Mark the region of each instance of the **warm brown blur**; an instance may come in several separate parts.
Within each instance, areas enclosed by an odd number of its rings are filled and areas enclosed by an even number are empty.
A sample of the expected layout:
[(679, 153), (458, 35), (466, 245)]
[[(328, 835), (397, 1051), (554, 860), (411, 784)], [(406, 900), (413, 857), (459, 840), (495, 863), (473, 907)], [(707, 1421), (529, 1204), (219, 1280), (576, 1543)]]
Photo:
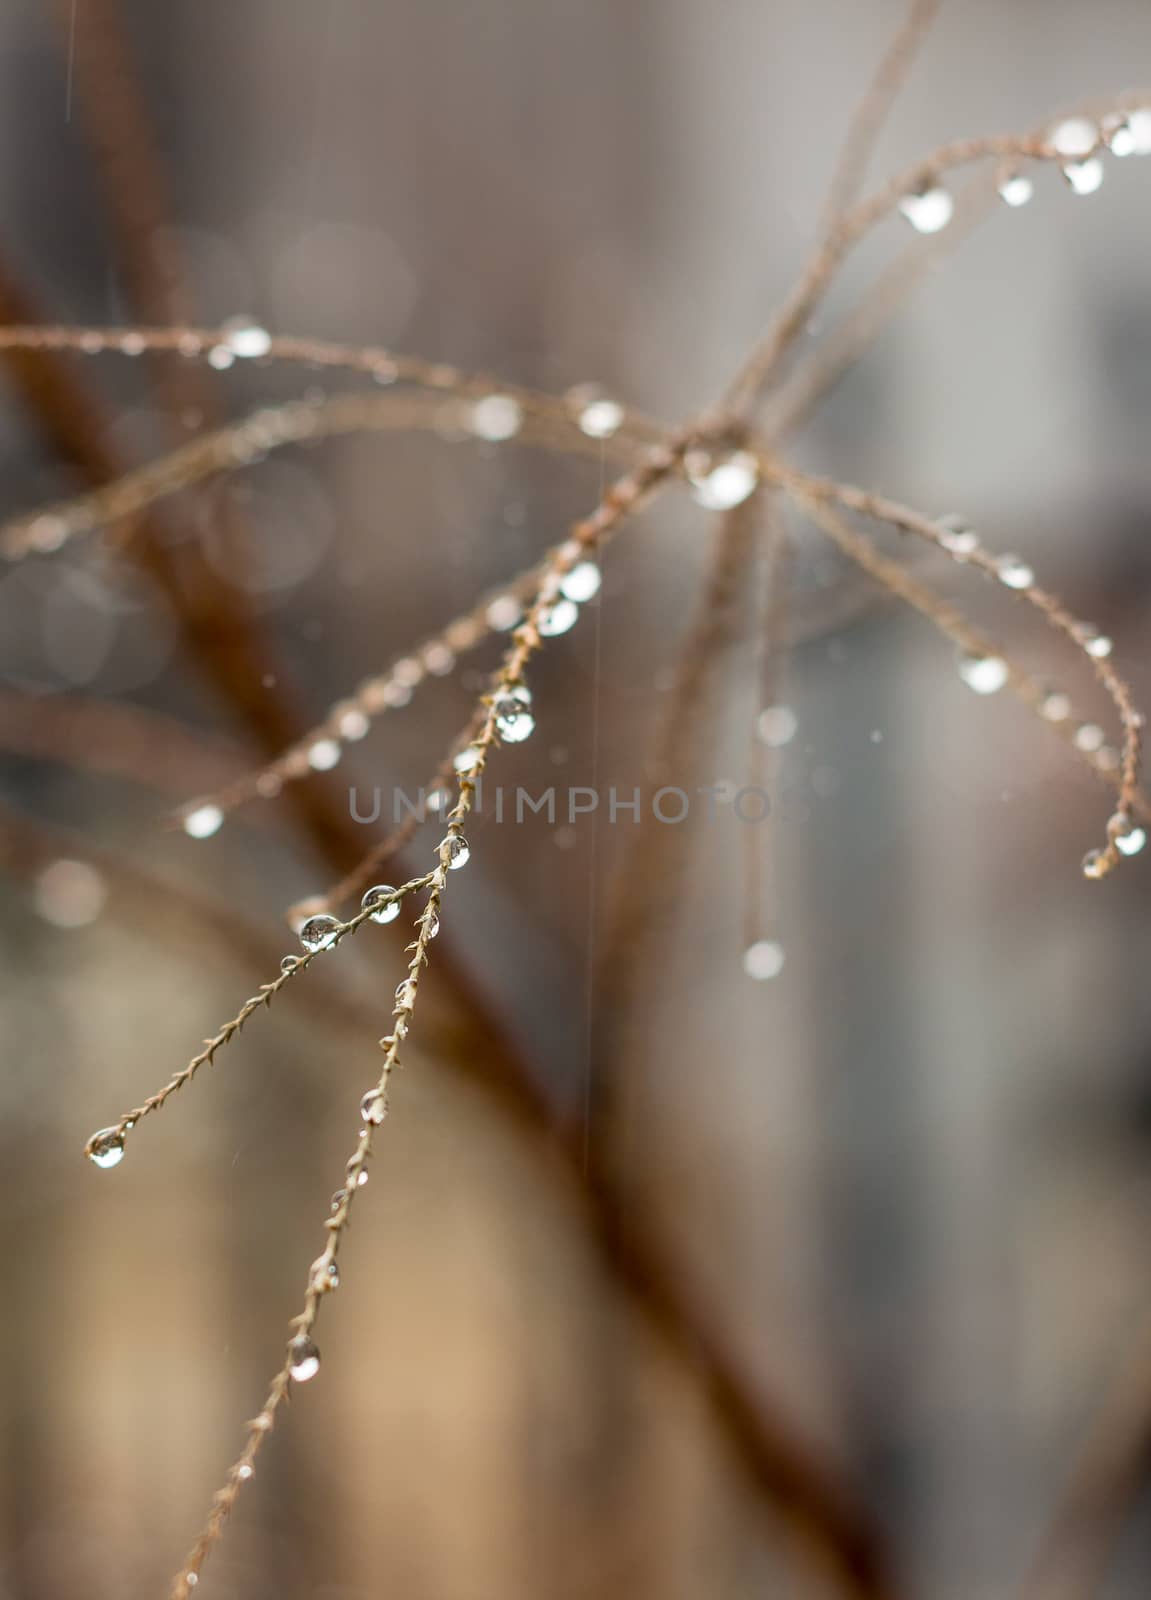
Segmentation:
[[(753, 560), (716, 575), (717, 522), (677, 485), (611, 544), (600, 596), (534, 666), (535, 734), (497, 753), (495, 783), (558, 792), (559, 815), (475, 819), (470, 865), (451, 879), (403, 1070), (317, 1335), (323, 1367), (284, 1412), (196, 1593), (218, 1600), (991, 1600), (1019, 1593), (1085, 1436), (1151, 1321), (1151, 996), (1146, 979), (1147, 859), (1094, 885), (1078, 869), (1108, 819), (1108, 791), (1019, 703), (970, 693), (931, 627), (873, 594), (814, 529), (792, 518), (791, 650), (773, 676), (797, 729), (772, 758), (770, 824), (739, 823), (727, 804), (683, 827), (608, 812), (645, 779), (674, 695), (692, 700), (663, 782), (686, 790), (744, 782), (765, 679)], [(426, 783), (498, 659), (491, 640), (288, 797), (248, 806), (202, 843), (163, 825), (170, 809), (249, 767), (539, 555), (595, 504), (613, 468), (606, 459), (459, 438), (447, 427), (291, 448), (155, 507), (121, 552), (91, 538), (0, 571), (4, 1315), (0, 1316), (0, 1600), (162, 1600), (280, 1359), (376, 1067), (415, 907), (320, 958), (101, 1173), (81, 1157), (86, 1137), (165, 1082), (297, 946), (283, 909), (335, 881), (378, 836), (348, 809)], [(0, 319), (119, 324), (250, 315), (272, 330), (380, 344), (559, 394), (587, 380), (671, 425), (714, 401), (804, 261), (848, 116), (902, 11), (898, 0), (232, 0), (9, 0), (0, 17)], [(1114, 639), (1114, 661), (1151, 708), (1149, 158), (1109, 162), (1101, 193), (1078, 198), (1048, 169), (1021, 213), (999, 207), (931, 278), (791, 447), (801, 464), (970, 521)], [(872, 182), (948, 137), (1016, 129), (1147, 77), (1151, 17), (1141, 0), (950, 0), (880, 142)], [(66, 358), (61, 391), (32, 362), (2, 367), (0, 521), (71, 494), (259, 405), (355, 385), (301, 368)], [(924, 571), (1114, 735), (1084, 664), (988, 584), (928, 559)], [(1137, 1438), (1107, 1584), (1042, 1600), (1135, 1600), (1151, 1582), (1151, 1534)], [(911, 234), (892, 220), (859, 253), (799, 356)], [(427, 824), (380, 875), (391, 884), (428, 867), (443, 829)], [(757, 982), (742, 967), (751, 937), (783, 946), (783, 971)], [(1151, 1407), (1135, 1378), (1117, 1403), (1118, 1429)], [(600, 791), (600, 810), (567, 820), (568, 788)]]

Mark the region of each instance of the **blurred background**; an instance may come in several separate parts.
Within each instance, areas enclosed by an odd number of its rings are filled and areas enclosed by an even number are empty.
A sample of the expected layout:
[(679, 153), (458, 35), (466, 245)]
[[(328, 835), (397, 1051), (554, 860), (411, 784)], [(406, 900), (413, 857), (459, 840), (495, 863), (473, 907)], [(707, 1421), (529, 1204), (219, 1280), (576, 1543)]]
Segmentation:
[[(1131, 1364), (1104, 1440), (1138, 1468), (1150, 1403), (1137, 1361), (1151, 1309), (1151, 1020), (1143, 859), (1094, 885), (1078, 869), (1109, 815), (1107, 790), (1018, 702), (970, 693), (945, 639), (862, 584), (817, 532), (794, 521), (790, 636), (773, 691), (796, 725), (770, 759), (771, 822), (658, 828), (603, 816), (471, 826), (472, 863), (453, 879), (404, 1070), (318, 1335), (324, 1365), (284, 1415), (198, 1592), (301, 1600), (907, 1596), (970, 1600), (1019, 1593), (1084, 1438)], [(164, 1082), (296, 946), (284, 908), (331, 883), (379, 833), (349, 822), (347, 791), (425, 783), (497, 658), (491, 644), (388, 716), (335, 767), (198, 842), (165, 824), (173, 807), (233, 776), (531, 561), (597, 501), (610, 461), (481, 442), (443, 429), (292, 448), (158, 507), (144, 563), (97, 536), (0, 573), (4, 1316), (0, 1319), (0, 1595), (6, 1600), (161, 1596), (275, 1371), (376, 1066), (408, 924), (366, 929), (289, 989), (103, 1174), (81, 1158), (85, 1137)], [(849, 115), (903, 10), (894, 0), (699, 0), (272, 3), (8, 0), (0, 17), (0, 316), (7, 321), (214, 323), (244, 312), (275, 331), (378, 343), (559, 393), (585, 381), (671, 422), (713, 401), (803, 263)], [(1079, 198), (1050, 170), (1022, 213), (999, 208), (938, 267), (794, 443), (797, 461), (939, 513), (958, 509), (1109, 635), (1143, 706), (1151, 699), (1149, 164), (1110, 161), (1100, 193)], [(499, 756), (503, 784), (630, 787), (643, 781), (715, 555), (715, 519), (676, 487), (611, 545), (601, 594), (535, 667), (535, 735)], [(879, 145), (875, 177), (960, 134), (1012, 130), (1139, 81), (1151, 56), (1151, 15), (1139, 0), (967, 0), (945, 8)], [(2, 370), (2, 515), (23, 514), (264, 402), (358, 385), (354, 378), (241, 362), (227, 372), (113, 357), (66, 361), (63, 397), (33, 361)], [(763, 699), (751, 568), (707, 664), (699, 724), (669, 783), (742, 783)], [(1110, 729), (1088, 675), (1004, 596), (929, 566), (952, 597)], [(1151, 1520), (1136, 1470), (1093, 1512), (1112, 1560), (1082, 1593), (1143, 1596), (1151, 1579)], [(805, 346), (912, 235), (896, 218), (861, 252)], [(782, 971), (756, 982), (742, 964), (753, 937), (782, 947)], [(429, 823), (384, 877), (424, 870), (440, 832)]]

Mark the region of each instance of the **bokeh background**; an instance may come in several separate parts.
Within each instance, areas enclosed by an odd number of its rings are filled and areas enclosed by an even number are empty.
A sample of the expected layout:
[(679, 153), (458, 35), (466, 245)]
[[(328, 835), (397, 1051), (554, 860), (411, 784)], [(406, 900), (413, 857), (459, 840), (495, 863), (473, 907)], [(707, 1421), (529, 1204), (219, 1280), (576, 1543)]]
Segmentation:
[[(475, 826), (472, 864), (454, 880), (411, 1051), (319, 1333), (324, 1366), (278, 1427), (199, 1593), (289, 1600), (817, 1597), (847, 1592), (804, 1508), (780, 1493), (763, 1440), (789, 1440), (862, 1548), (882, 1547), (887, 1577), (857, 1578), (851, 1592), (966, 1600), (1017, 1593), (1081, 1442), (1151, 1316), (1151, 1096), (1144, 862), (1094, 885), (1077, 868), (1107, 818), (1107, 794), (1055, 737), (1008, 698), (971, 695), (930, 627), (866, 592), (814, 532), (797, 524), (793, 636), (779, 693), (799, 723), (773, 765), (773, 821), (755, 834), (762, 894), (749, 907), (749, 833), (726, 813), (663, 842), (637, 891), (656, 906), (619, 990), (596, 981), (621, 876), (642, 846), (627, 821)], [(6, 3), (0, 16), (0, 277), (6, 316), (95, 323), (154, 320), (132, 265), (143, 249), (176, 264), (189, 317), (208, 324), (244, 311), (276, 330), (376, 342), (560, 392), (584, 380), (670, 420), (712, 401), (801, 265), (850, 111), (901, 10), (892, 0), (486, 0)], [(403, 955), (395, 929), (370, 929), (315, 968), (101, 1174), (80, 1157), (86, 1135), (164, 1081), (294, 946), (281, 913), (341, 867), (286, 803), (250, 808), (202, 844), (164, 826), (170, 808), (260, 757), (249, 727), (217, 690), (157, 579), (95, 539), (0, 574), (4, 1314), (0, 1319), (0, 1594), (7, 1600), (160, 1596), (266, 1389), (354, 1135)], [(996, 211), (926, 283), (795, 444), (801, 461), (938, 512), (959, 509), (1107, 632), (1139, 695), (1150, 695), (1148, 163), (1126, 161), (1084, 199), (1043, 171), (1029, 208)], [(202, 642), (238, 595), (272, 665), (245, 686), (305, 722), (528, 562), (598, 498), (604, 463), (417, 433), (299, 449), (176, 498), (156, 520), (170, 567), (196, 595)], [(537, 733), (500, 759), (508, 784), (639, 783), (714, 548), (712, 519), (676, 489), (610, 549), (602, 595), (536, 669)], [(879, 173), (961, 133), (1016, 129), (1146, 76), (1151, 16), (1138, 0), (950, 4), (879, 145)], [(335, 381), (242, 363), (174, 402), (160, 363), (74, 362), (109, 454), (142, 461), (204, 425)], [(466, 716), (491, 650), (398, 710), (309, 792), (346, 819), (348, 785), (419, 785)], [(750, 604), (713, 673), (683, 787), (741, 779), (759, 705)], [(84, 472), (8, 371), (0, 411), (1, 511), (13, 516), (84, 485)], [(1106, 712), (1082, 671), (1005, 599), (941, 573), (944, 586), (1089, 714)], [(1151, 1577), (1151, 1527), (1135, 1481), (1100, 1595), (1142, 1596)], [(757, 984), (741, 967), (750, 918), (787, 953), (778, 978)], [(847, 273), (835, 310), (907, 239), (893, 221)], [(146, 113), (150, 140), (123, 139), (125, 107)], [(422, 865), (438, 837), (426, 828), (404, 859)]]

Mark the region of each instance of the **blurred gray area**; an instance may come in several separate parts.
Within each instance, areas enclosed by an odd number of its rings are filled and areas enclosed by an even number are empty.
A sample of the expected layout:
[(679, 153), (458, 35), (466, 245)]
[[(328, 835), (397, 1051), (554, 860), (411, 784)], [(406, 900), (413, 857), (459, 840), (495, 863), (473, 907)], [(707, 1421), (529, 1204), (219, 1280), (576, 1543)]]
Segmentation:
[[(906, 1595), (955, 1600), (1007, 1595), (1021, 1575), (1099, 1392), (1151, 1305), (1151, 1002), (1146, 981), (1147, 864), (1088, 885), (1077, 868), (1107, 817), (1106, 792), (1016, 703), (970, 695), (931, 628), (887, 605), (797, 647), (785, 675), (800, 726), (776, 773), (767, 930), (788, 953), (779, 979), (756, 985), (741, 971), (745, 837), (729, 816), (697, 831), (618, 1069), (630, 1184), (744, 1371), (839, 1468), (887, 1533)], [(901, 8), (878, 0), (692, 1), (125, 3), (198, 319), (249, 312), (277, 330), (374, 341), (559, 391), (586, 379), (669, 420), (713, 400), (800, 266), (850, 109)], [(347, 1153), (400, 966), (399, 943), (369, 931), (343, 954), (348, 1010), (289, 995), (133, 1143), (121, 1170), (100, 1175), (79, 1157), (86, 1134), (162, 1082), (260, 981), (173, 899), (145, 912), (127, 896), (78, 929), (51, 921), (39, 868), (3, 880), (3, 1231), (10, 1292), (0, 1328), (2, 1600), (160, 1596), (273, 1371)], [(620, 1309), (555, 1164), (444, 1058), (462, 1048), (432, 961), (429, 1037), (412, 1051), (320, 1333), (325, 1365), (277, 1429), (200, 1593), (290, 1600), (822, 1596), (780, 1528), (750, 1494), (691, 1387)], [(803, 436), (803, 462), (939, 513), (957, 508), (1115, 638), (1116, 660), (1148, 703), (1149, 163), (1127, 161), (1088, 199), (1042, 171), (1031, 207), (994, 215), (930, 280)], [(243, 477), (182, 496), (169, 526), (229, 570), (217, 512), (232, 503), (258, 532), (246, 564), (285, 694), (313, 715), (526, 563), (599, 496), (597, 464), (414, 436), (355, 439), (274, 458)], [(628, 824), (546, 825), (478, 826), (441, 935), (565, 1117), (596, 1093), (615, 1019), (589, 1011), (588, 984)], [(633, 785), (704, 575), (709, 518), (677, 492), (623, 535), (606, 560), (603, 599), (538, 665), (536, 736), (505, 755), (505, 782)], [(10, 0), (0, 17), (2, 257), (53, 319), (121, 322), (133, 315), (69, 80), (69, 9)], [(1146, 76), (1151, 15), (1139, 2), (950, 4), (880, 144), (876, 177), (950, 136), (1017, 128)], [(106, 554), (80, 547), (0, 576), (0, 668), (10, 689), (119, 699), (236, 736), (182, 655), (168, 610)], [(288, 950), (281, 908), (323, 881), (321, 866), (268, 808), (198, 845), (157, 826), (166, 806), (199, 788), (195, 771), (162, 794), (99, 774), (82, 749), (55, 763), (3, 752), (4, 800), (223, 903)], [(340, 784), (419, 784), (466, 715), (479, 681), (470, 665), (385, 721), (332, 778)], [(697, 783), (740, 777), (757, 705), (749, 637), (731, 650)], [(76, 486), (13, 397), (0, 418), (4, 514)], [(1106, 713), (1083, 673), (1014, 607), (972, 581), (949, 588), (1090, 714)], [(83, 367), (106, 399), (123, 453), (147, 457), (172, 438), (138, 362)], [(240, 369), (215, 378), (224, 415), (315, 386), (316, 374)], [(1123, 1539), (1108, 1596), (1145, 1595), (1151, 1566), (1146, 1519)], [(813, 531), (796, 528), (804, 594), (846, 578)], [(905, 239), (892, 222), (850, 268), (835, 311)]]

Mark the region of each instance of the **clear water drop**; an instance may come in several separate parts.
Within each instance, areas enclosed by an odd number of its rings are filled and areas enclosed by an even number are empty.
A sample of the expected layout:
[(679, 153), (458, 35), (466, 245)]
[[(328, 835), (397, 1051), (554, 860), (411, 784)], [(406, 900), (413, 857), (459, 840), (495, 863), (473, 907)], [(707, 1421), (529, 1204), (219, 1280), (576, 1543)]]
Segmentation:
[(523, 413), (520, 404), (511, 396), (500, 394), (490, 394), (475, 402), (471, 408), (469, 421), (472, 432), (478, 437), (490, 442), (503, 442), (513, 437), (520, 431), (523, 421)]
[(281, 961), (281, 972), (287, 974), (296, 970), (300, 963), (298, 957), (294, 955), (285, 955)]
[(315, 952), (330, 948), (335, 942), (342, 925), (337, 919), (327, 914), (318, 914), (307, 919), (298, 930), (301, 942), (308, 951)]
[(242, 358), (257, 358), (268, 354), (272, 344), (271, 336), (266, 329), (247, 316), (237, 316), (224, 323), (221, 330), (224, 334), (226, 346), (234, 356)]
[(1082, 862), (1082, 871), (1084, 876), (1090, 879), (1097, 880), (1102, 878), (1107, 874), (1108, 866), (1105, 852), (1099, 849), (1093, 849), (1084, 856)]
[(492, 706), (497, 731), (505, 742), (516, 743), (525, 741), (534, 730), (535, 721), (530, 708), (530, 698), (526, 700), (514, 691), (502, 691), (494, 698)]
[(1084, 196), (1096, 193), (1104, 181), (1105, 171), (1103, 163), (1095, 156), (1077, 163), (1069, 163), (1063, 167), (1063, 175), (1074, 193)]
[(441, 851), (446, 852), (448, 868), (452, 870), (457, 870), (465, 866), (470, 859), (470, 846), (462, 834), (454, 833), (448, 835), (441, 843)]
[(360, 1103), (360, 1114), (363, 1121), (370, 1126), (378, 1126), (384, 1121), (387, 1110), (386, 1099), (378, 1088), (373, 1088), (364, 1095)]
[(224, 813), (219, 806), (211, 802), (205, 802), (196, 805), (186, 811), (183, 817), (183, 827), (186, 834), (195, 839), (207, 839), (218, 831), (224, 821)]
[(432, 911), (426, 922), (427, 936), (429, 940), (437, 936), (440, 928), (440, 920), (437, 911)]
[(315, 771), (326, 771), (335, 767), (340, 760), (341, 750), (339, 743), (332, 738), (325, 738), (316, 741), (308, 750), (308, 763)]
[(1031, 178), (1022, 174), (1011, 174), (1003, 178), (998, 186), (998, 193), (1005, 204), (1012, 208), (1018, 208), (1028, 203), (1034, 196), (1034, 184)]
[(958, 660), (958, 670), (962, 681), (975, 692), (981, 695), (989, 695), (999, 691), (1007, 682), (1009, 671), (1006, 661), (997, 656), (984, 656), (963, 651)]
[(560, 583), (560, 591), (563, 596), (576, 603), (587, 603), (599, 592), (602, 582), (602, 574), (597, 564), (593, 562), (580, 562), (564, 575)]
[(941, 546), (958, 560), (967, 560), (978, 550), (980, 542), (978, 536), (959, 514), (950, 514), (938, 520), (939, 542)]
[(371, 912), (371, 920), (381, 925), (385, 925), (396, 919), (400, 912), (400, 901), (387, 898), (395, 894), (394, 886), (382, 884), (368, 888), (363, 897), (361, 903), (363, 910), (378, 905), (379, 909)]
[(1084, 116), (1074, 116), (1063, 120), (1052, 127), (1049, 136), (1050, 144), (1059, 154), (1069, 157), (1083, 157), (1089, 155), (1100, 142), (1100, 129), (1097, 123)]
[(1025, 590), (1034, 583), (1035, 577), (1033, 569), (1020, 556), (1008, 554), (999, 558), (996, 564), (997, 577), (1004, 585), (1014, 590)]
[(547, 637), (559, 636), (570, 630), (578, 619), (579, 611), (578, 605), (565, 596), (540, 613), (538, 624), (540, 634)]
[(369, 731), (369, 720), (365, 713), (356, 707), (350, 707), (341, 712), (338, 719), (338, 726), (341, 737), (348, 741), (357, 741), (363, 739)]
[(1065, 692), (1052, 690), (1046, 694), (1040, 704), (1040, 711), (1045, 720), (1055, 723), (1065, 721), (1071, 713), (1071, 699)]
[(1080, 725), (1076, 730), (1074, 736), (1074, 742), (1077, 748), (1086, 753), (1094, 753), (1100, 750), (1105, 741), (1104, 730), (1097, 724), (1087, 722)]
[(937, 185), (926, 187), (899, 200), (899, 208), (904, 216), (919, 233), (930, 235), (941, 231), (951, 222), (954, 212), (954, 199), (946, 188)]
[(106, 1170), (117, 1166), (123, 1158), (125, 1149), (125, 1137), (123, 1131), (115, 1127), (99, 1130), (88, 1142), (86, 1153), (96, 1167)]
[(468, 774), (474, 772), (480, 764), (482, 752), (474, 746), (468, 746), (457, 753), (453, 758), (453, 766), (455, 771), (460, 774)]
[(761, 939), (749, 946), (743, 957), (743, 967), (746, 974), (757, 981), (766, 981), (778, 976), (782, 970), (785, 962), (785, 953), (782, 945), (773, 940)]
[(339, 1269), (335, 1260), (322, 1255), (312, 1263), (310, 1271), (311, 1285), (315, 1292), (322, 1294), (330, 1293), (338, 1288), (340, 1282)]
[(489, 603), (486, 609), (485, 618), (489, 627), (498, 632), (504, 632), (514, 627), (520, 619), (522, 612), (520, 602), (512, 595), (498, 596)]
[(1108, 834), (1119, 851), (1126, 856), (1134, 856), (1144, 849), (1147, 837), (1145, 829), (1124, 812), (1117, 812), (1108, 822)]
[(618, 402), (607, 397), (589, 400), (579, 413), (578, 424), (582, 432), (590, 438), (603, 439), (613, 436), (624, 423), (624, 409)]
[(770, 748), (781, 748), (786, 745), (793, 739), (798, 728), (798, 719), (793, 709), (785, 705), (770, 706), (762, 711), (757, 719), (756, 728), (759, 739)]
[(315, 1376), (320, 1366), (320, 1352), (312, 1339), (305, 1335), (300, 1335), (291, 1341), (289, 1348), (289, 1374), (295, 1382), (306, 1382)]
[(711, 451), (692, 451), (685, 460), (685, 467), (696, 503), (712, 510), (729, 510), (741, 504), (753, 493), (759, 482), (759, 464), (753, 453), (741, 450), (717, 457)]

